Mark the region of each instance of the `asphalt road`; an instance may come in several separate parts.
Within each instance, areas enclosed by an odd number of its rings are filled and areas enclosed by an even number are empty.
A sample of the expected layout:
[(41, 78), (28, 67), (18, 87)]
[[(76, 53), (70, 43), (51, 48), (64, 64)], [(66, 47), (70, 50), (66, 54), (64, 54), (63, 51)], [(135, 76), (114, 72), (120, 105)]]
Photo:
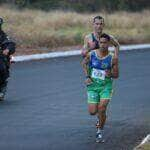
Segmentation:
[(106, 142), (102, 144), (95, 143), (95, 125), (96, 117), (90, 116), (87, 111), (86, 94), (86, 90), (84, 84), (84, 77), (80, 63), (81, 59), (80, 57), (61, 58), (37, 61), (24, 62), (13, 64), (11, 70), (11, 77), (9, 81), (8, 92), (5, 101), (0, 102), (0, 150), (68, 150), (130, 150), (139, 143), (146, 134), (150, 132), (150, 78), (150, 50), (141, 51), (123, 52), (120, 53), (120, 78), (114, 82), (114, 96), (108, 108), (108, 119), (105, 128), (105, 134)]

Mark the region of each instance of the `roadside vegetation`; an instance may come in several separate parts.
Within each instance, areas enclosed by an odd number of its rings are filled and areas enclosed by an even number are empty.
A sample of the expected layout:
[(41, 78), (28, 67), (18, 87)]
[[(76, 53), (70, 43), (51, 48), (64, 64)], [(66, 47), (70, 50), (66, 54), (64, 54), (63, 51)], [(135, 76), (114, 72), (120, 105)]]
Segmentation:
[(148, 144), (145, 144), (134, 149), (135, 150), (150, 150), (150, 143), (146, 143)]
[(150, 10), (145, 10), (141, 12), (126, 12), (122, 11), (116, 12), (109, 14), (105, 12), (91, 13), (87, 14), (85, 13), (83, 14), (74, 12), (54, 11), (44, 12), (46, 11), (28, 9), (20, 10), (13, 9), (7, 6), (1, 6), (0, 11), (1, 17), (3, 17), (5, 22), (3, 25), (3, 29), (11, 36), (17, 41), (19, 48), (46, 48), (50, 49), (58, 47), (66, 46), (83, 45), (83, 39), (84, 35), (92, 31), (92, 18), (97, 15), (104, 16), (106, 25), (104, 32), (111, 34), (117, 38), (121, 44), (149, 43), (150, 39)]

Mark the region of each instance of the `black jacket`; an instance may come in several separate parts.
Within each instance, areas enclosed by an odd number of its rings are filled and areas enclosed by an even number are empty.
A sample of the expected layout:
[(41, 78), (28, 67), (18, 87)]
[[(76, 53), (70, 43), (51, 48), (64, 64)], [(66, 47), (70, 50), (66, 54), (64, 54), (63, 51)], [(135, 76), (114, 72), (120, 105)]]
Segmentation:
[[(4, 63), (9, 70), (10, 62), (10, 55), (11, 55), (15, 52), (16, 46), (15, 42), (10, 39), (9, 38), (5, 33), (4, 31), (0, 30), (0, 66), (1, 68)], [(3, 53), (2, 52), (6, 49), (10, 50), (9, 51), (9, 54), (7, 56), (3, 55)]]
[(15, 51), (16, 46), (15, 42), (10, 39), (9, 38), (4, 32), (5, 31), (0, 30), (0, 55), (2, 55), (3, 50), (8, 49), (9, 51), (9, 55), (12, 55)]

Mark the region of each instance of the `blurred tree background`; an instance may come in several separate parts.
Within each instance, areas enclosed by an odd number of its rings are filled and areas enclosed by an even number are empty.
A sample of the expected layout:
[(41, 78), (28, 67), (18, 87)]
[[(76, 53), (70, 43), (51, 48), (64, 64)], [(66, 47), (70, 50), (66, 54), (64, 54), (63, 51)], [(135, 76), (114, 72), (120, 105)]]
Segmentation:
[(0, 4), (10, 4), (20, 9), (28, 8), (33, 9), (33, 8), (47, 11), (56, 10), (70, 11), (83, 12), (81, 13), (88, 12), (93, 12), (106, 11), (111, 13), (111, 12), (123, 10), (124, 11), (129, 11), (133, 12), (137, 11), (141, 11), (144, 9), (149, 9), (150, 7), (150, 0), (0, 0)]

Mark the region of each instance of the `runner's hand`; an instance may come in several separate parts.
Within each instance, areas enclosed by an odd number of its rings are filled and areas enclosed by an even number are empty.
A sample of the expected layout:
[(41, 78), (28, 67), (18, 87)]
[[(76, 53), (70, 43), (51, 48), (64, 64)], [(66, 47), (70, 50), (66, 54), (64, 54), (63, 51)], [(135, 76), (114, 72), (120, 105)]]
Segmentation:
[(93, 82), (91, 78), (87, 78), (85, 81), (85, 84), (88, 85), (92, 84), (92, 82)]
[(112, 73), (111, 74), (111, 70), (106, 70), (105, 73), (106, 73), (106, 77), (111, 77)]
[(3, 50), (2, 54), (3, 52), (3, 55), (7, 56), (9, 52), (9, 51), (10, 50), (7, 49)]

